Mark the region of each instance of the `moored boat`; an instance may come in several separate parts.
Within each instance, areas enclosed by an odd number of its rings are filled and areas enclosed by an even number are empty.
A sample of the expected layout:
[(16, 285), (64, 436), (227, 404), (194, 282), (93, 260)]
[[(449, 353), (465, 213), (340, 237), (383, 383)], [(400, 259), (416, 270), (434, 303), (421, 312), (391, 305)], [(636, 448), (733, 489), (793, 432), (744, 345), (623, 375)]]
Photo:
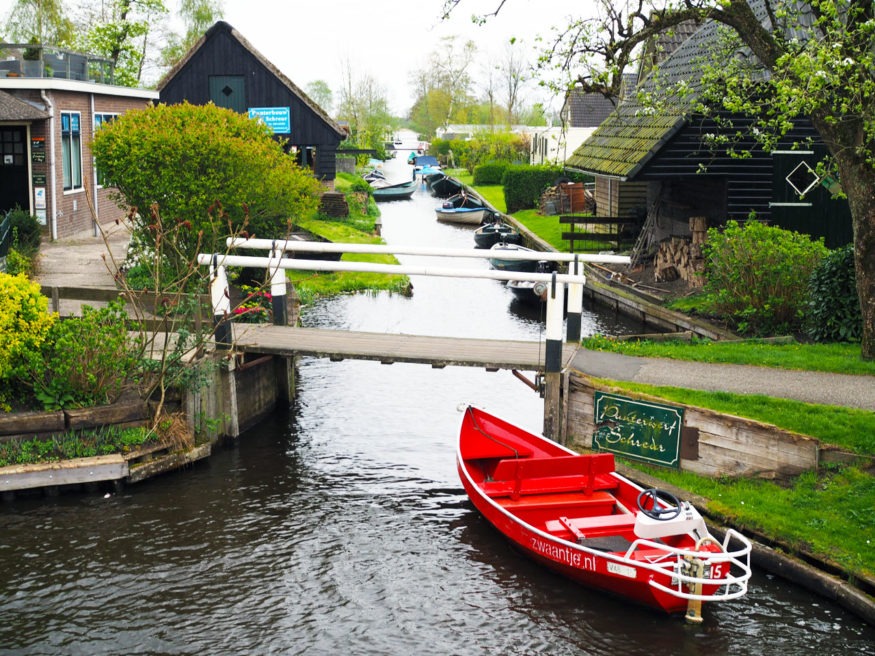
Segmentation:
[(616, 472), (612, 453), (581, 455), (469, 405), (464, 411), (457, 449), (457, 469), (465, 491), (476, 509), (501, 533), (528, 556), (572, 580), (669, 613), (685, 613), (688, 621), (701, 622), (701, 603), (738, 599), (745, 594), (750, 576), (750, 542), (736, 530), (728, 529), (722, 541), (712, 536), (697, 509), (662, 490), (642, 488)]
[(409, 199), (419, 186), (419, 183), (415, 180), (406, 181), (406, 182), (378, 187), (374, 186), (372, 192), (375, 200), (379, 202), (397, 200), (402, 200)]
[(458, 207), (449, 206), (436, 208), (436, 216), (439, 221), (472, 225), (480, 225), (483, 221), (488, 211), (485, 207), (472, 207), (468, 206)]
[(505, 254), (515, 252), (538, 253), (534, 249), (528, 248), (517, 243), (508, 243), (499, 241), (493, 245), (490, 250), (495, 256), (488, 258), (491, 265), (495, 270), (522, 272), (533, 272), (537, 270), (538, 266), (538, 260), (532, 259), (518, 259), (505, 257)]
[(522, 237), (518, 230), (512, 226), (499, 220), (487, 223), (481, 227), (474, 231), (474, 240), (476, 248), (490, 248), (498, 242), (517, 244), (521, 243)]
[(454, 178), (441, 173), (426, 176), (426, 183), (429, 190), (432, 195), (438, 198), (448, 198), (464, 191), (464, 187), (463, 183)]

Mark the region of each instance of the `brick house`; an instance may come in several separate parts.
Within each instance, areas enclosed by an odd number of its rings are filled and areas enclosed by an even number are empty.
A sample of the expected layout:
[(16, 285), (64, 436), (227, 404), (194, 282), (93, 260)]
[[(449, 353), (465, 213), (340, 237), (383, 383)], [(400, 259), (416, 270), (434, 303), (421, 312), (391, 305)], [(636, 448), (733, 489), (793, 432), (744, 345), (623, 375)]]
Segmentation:
[(19, 206), (37, 216), (52, 240), (95, 229), (98, 224), (116, 219), (121, 211), (111, 197), (111, 190), (100, 185), (100, 176), (93, 163), (90, 146), (95, 131), (100, 125), (129, 110), (144, 108), (159, 98), (156, 91), (115, 86), (106, 61), (67, 51), (39, 46), (42, 65), (35, 69), (25, 68), (24, 47), (0, 43), (0, 50), (10, 58), (0, 62), (0, 214)]

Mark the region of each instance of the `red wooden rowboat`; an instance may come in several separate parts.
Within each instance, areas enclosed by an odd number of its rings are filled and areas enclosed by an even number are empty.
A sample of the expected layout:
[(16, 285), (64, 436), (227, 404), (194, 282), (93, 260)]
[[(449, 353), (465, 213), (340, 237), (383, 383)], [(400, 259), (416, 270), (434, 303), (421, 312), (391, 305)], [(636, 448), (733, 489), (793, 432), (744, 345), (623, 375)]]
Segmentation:
[(461, 426), (457, 456), (458, 473), (469, 498), (482, 515), (527, 555), (574, 581), (671, 613), (686, 613), (688, 621), (701, 622), (701, 602), (733, 600), (745, 595), (750, 575), (750, 542), (738, 532), (729, 528), (722, 542), (711, 535), (697, 509), (664, 491), (642, 488), (616, 472), (612, 453), (581, 455), (469, 405), (465, 411)]

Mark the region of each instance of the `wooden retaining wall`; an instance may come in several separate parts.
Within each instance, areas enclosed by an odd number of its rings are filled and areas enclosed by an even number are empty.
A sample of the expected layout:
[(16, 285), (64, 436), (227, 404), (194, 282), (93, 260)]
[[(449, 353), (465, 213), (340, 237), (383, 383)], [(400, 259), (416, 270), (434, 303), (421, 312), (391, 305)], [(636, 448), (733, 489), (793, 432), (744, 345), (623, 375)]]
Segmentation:
[[(669, 405), (684, 407), (684, 423), (681, 440), (680, 469), (705, 476), (757, 477), (771, 479), (787, 478), (818, 467), (820, 460), (820, 447), (818, 441), (810, 437), (790, 432), (771, 425), (669, 401)], [(594, 431), (594, 391), (610, 391), (632, 398), (662, 402), (666, 401), (644, 395), (594, 384), (589, 378), (577, 371), (570, 371), (566, 385), (565, 443), (574, 448), (591, 449)]]

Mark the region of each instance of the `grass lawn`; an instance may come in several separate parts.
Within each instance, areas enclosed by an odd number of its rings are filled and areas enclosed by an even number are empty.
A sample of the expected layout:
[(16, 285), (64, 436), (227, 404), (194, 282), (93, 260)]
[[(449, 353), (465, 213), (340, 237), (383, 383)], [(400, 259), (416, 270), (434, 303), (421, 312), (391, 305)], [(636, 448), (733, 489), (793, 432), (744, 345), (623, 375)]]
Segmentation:
[[(713, 479), (670, 469), (655, 468), (629, 461), (628, 465), (707, 499), (706, 510), (743, 531), (751, 529), (782, 543), (789, 552), (809, 553), (846, 571), (850, 578), (875, 578), (875, 515), (869, 510), (875, 506), (875, 475), (859, 466), (834, 466), (803, 474), (787, 484), (751, 479)], [(773, 398), (631, 384), (620, 381), (605, 381), (616, 387), (648, 394), (669, 401), (699, 406), (772, 424), (868, 456), (875, 454), (875, 415), (868, 411), (814, 405)], [(858, 344), (775, 344), (754, 340), (739, 342), (638, 342), (596, 337), (583, 342), (587, 348), (609, 350), (632, 355), (730, 363), (875, 376), (875, 362), (862, 361)], [(515, 219), (560, 251), (569, 251), (569, 244), (560, 237), (562, 229), (556, 217), (545, 217), (532, 209), (512, 214)], [(493, 187), (474, 188), (503, 212), (503, 193)], [(452, 174), (470, 185), (472, 177)], [(501, 206), (493, 200), (501, 196)]]

